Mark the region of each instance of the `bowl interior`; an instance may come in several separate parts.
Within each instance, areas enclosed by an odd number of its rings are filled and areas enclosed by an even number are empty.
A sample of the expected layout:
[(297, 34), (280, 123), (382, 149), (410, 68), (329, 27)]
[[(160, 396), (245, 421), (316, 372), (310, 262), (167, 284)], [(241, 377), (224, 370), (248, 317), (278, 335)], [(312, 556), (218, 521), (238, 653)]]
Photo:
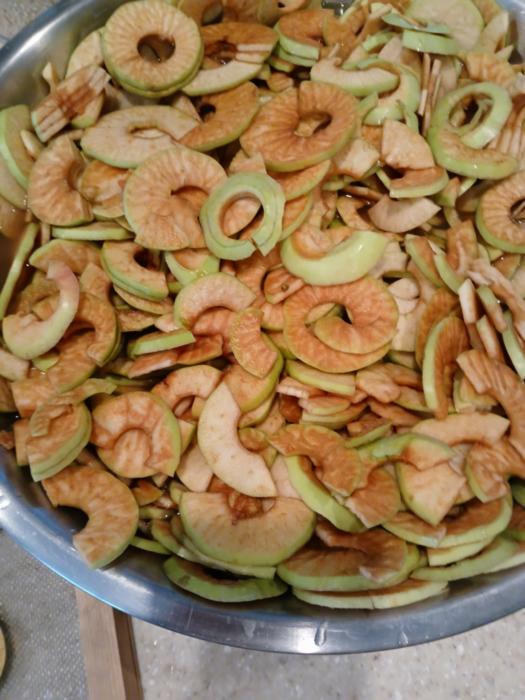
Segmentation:
[[(32, 483), (25, 471), (17, 468), (11, 456), (0, 449), (0, 525), (30, 553), (57, 573), (89, 593), (132, 615), (178, 632), (225, 644), (269, 651), (308, 653), (343, 653), (381, 650), (425, 642), (458, 633), (489, 622), (517, 610), (525, 604), (525, 568), (453, 584), (449, 595), (397, 610), (368, 612), (354, 611), (332, 611), (304, 604), (290, 596), (262, 603), (235, 606), (211, 603), (174, 588), (163, 575), (158, 556), (131, 549), (109, 570), (93, 571), (86, 567), (71, 544), (71, 536), (82, 521), (73, 511), (52, 509), (40, 486)], [(45, 94), (45, 86), (40, 77), (41, 69), (50, 60), (61, 72), (72, 49), (84, 35), (101, 25), (122, 0), (65, 0), (46, 12), (0, 51), (0, 107), (22, 102), (32, 104)], [(525, 36), (525, 7), (520, 0), (500, 0), (514, 15), (513, 29), (522, 43)], [(4, 275), (9, 259), (8, 244), (4, 243), (0, 275)]]

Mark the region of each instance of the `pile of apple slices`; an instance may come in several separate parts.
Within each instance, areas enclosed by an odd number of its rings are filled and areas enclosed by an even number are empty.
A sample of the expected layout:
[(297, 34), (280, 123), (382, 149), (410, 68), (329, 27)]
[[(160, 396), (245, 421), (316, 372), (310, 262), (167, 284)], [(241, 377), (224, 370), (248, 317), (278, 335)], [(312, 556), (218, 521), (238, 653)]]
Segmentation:
[(1, 443), (44, 489), (53, 505), (80, 508), (89, 518), (73, 542), (90, 567), (108, 566), (131, 545), (164, 557), (164, 571), (175, 585), (216, 602), (245, 602), (281, 595), (289, 588), (303, 602), (336, 608), (388, 608), (445, 594), (449, 582), (525, 563), (525, 180), (525, 75), (522, 65), (510, 64), (509, 15), (492, 0), (399, 0), (355, 3), (340, 17), (299, 0), (292, 3), (140, 0), (126, 3), (73, 50), (64, 78), (49, 64), (43, 72), (51, 91), (37, 106), (16, 105), (0, 111), (0, 231), (16, 240), (15, 255), (0, 296), (0, 410), (12, 417), (12, 429), (0, 433)]

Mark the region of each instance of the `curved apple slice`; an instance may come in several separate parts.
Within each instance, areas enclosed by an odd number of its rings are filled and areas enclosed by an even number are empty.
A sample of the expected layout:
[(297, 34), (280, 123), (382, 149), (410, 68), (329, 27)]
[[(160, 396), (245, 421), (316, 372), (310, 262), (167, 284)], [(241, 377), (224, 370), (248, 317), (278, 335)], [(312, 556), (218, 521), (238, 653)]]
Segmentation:
[(96, 407), (93, 413), (93, 428), (90, 441), (98, 447), (98, 455), (108, 467), (119, 475), (134, 478), (149, 476), (159, 473), (173, 476), (179, 463), (181, 444), (180, 430), (177, 420), (162, 399), (148, 392), (136, 391), (111, 398)]
[(372, 470), (365, 486), (355, 491), (345, 502), (346, 507), (351, 511), (369, 528), (379, 525), (393, 518), (401, 508), (401, 498), (396, 478), (387, 470), (382, 468)]
[(29, 259), (29, 264), (35, 268), (46, 272), (52, 262), (61, 262), (68, 266), (76, 275), (81, 275), (90, 263), (100, 268), (100, 254), (98, 248), (89, 242), (80, 241), (56, 240), (52, 240), (34, 251)]
[(239, 311), (249, 306), (255, 300), (255, 295), (248, 287), (235, 277), (219, 272), (198, 279), (187, 285), (178, 293), (174, 307), (174, 319), (179, 325), (191, 328), (202, 313), (208, 309), (215, 307), (225, 307), (234, 311)]
[(272, 497), (276, 495), (276, 488), (263, 458), (258, 454), (246, 450), (240, 443), (237, 432), (237, 425), (241, 415), (241, 411), (226, 383), (222, 382), (206, 400), (198, 425), (198, 443), (204, 457), (217, 477), (239, 492), (253, 497)]
[(59, 297), (57, 309), (46, 321), (39, 321), (32, 313), (24, 316), (16, 314), (5, 317), (3, 321), (2, 328), (4, 339), (10, 351), (18, 357), (29, 360), (37, 357), (46, 353), (58, 343), (73, 320), (77, 311), (79, 304), (80, 293), (78, 280), (71, 270), (61, 262), (52, 262), (48, 269), (47, 278), (55, 282), (59, 291)]
[(271, 444), (282, 454), (286, 456), (307, 456), (315, 463), (319, 470), (319, 479), (331, 490), (344, 496), (350, 496), (361, 480), (363, 469), (363, 464), (357, 451), (345, 446), (343, 438), (335, 432), (318, 425), (288, 425), (270, 437)]
[(202, 399), (207, 399), (220, 382), (221, 372), (217, 369), (208, 365), (195, 365), (195, 366), (183, 368), (176, 370), (167, 375), (161, 382), (153, 387), (152, 392), (164, 400), (164, 401), (172, 410), (175, 409), (181, 400), (187, 397), (192, 397), (196, 396)]
[(251, 307), (237, 313), (231, 327), (230, 342), (234, 356), (244, 370), (259, 378), (264, 378), (271, 370), (278, 358), (278, 353), (262, 332), (260, 326), (262, 315), (260, 310)]
[(127, 548), (137, 529), (139, 512), (137, 504), (130, 489), (121, 481), (109, 473), (98, 468), (87, 466), (78, 467), (70, 466), (59, 474), (43, 482), (44, 489), (53, 506), (66, 506), (82, 509), (89, 518), (87, 526), (73, 537), (73, 543), (91, 567), (96, 568), (105, 566), (114, 560)]
[(29, 436), (26, 443), (28, 461), (34, 482), (54, 475), (65, 467), (69, 466), (88, 443), (91, 430), (91, 416), (85, 405), (82, 403), (73, 407), (64, 406), (61, 413), (52, 420), (46, 434), (42, 436)]
[(369, 215), (372, 222), (375, 226), (381, 230), (397, 233), (403, 233), (416, 228), (424, 224), (436, 214), (440, 210), (439, 206), (429, 199), (423, 197), (411, 200), (394, 200), (386, 195), (369, 210)]
[(497, 400), (502, 406), (510, 421), (511, 427), (509, 441), (522, 457), (525, 458), (525, 386), (519, 376), (510, 368), (504, 364), (490, 358), (480, 350), (471, 350), (462, 354), (458, 359), (459, 365), (478, 393), (488, 394)]
[(493, 413), (472, 413), (470, 414), (455, 414), (449, 415), (443, 420), (430, 419), (419, 422), (412, 428), (412, 432), (423, 434), (452, 446), (458, 444), (466, 442), (479, 442), (490, 445), (500, 440), (508, 429), (509, 421), (505, 418)]
[(449, 398), (452, 387), (452, 370), (460, 353), (468, 349), (469, 341), (465, 325), (463, 321), (454, 316), (448, 316), (434, 326), (427, 339), (423, 359), (423, 388), (427, 405), (434, 411), (436, 418), (443, 419), (447, 417)]
[(474, 445), (467, 455), (466, 468), (466, 473), (469, 484), (478, 499), (483, 502), (488, 502), (503, 496), (508, 492), (508, 480), (510, 476), (525, 478), (525, 465), (521, 456), (510, 444), (507, 440), (503, 439), (491, 445), (484, 445), (480, 443)]
[(209, 556), (223, 561), (237, 564), (268, 565), (276, 565), (293, 554), (309, 540), (313, 532), (316, 519), (315, 514), (298, 499), (277, 497), (271, 508), (252, 517), (233, 520), (226, 495), (218, 493), (204, 493), (200, 494), (187, 492), (183, 494), (180, 504), (181, 517), (186, 533), (200, 551)]

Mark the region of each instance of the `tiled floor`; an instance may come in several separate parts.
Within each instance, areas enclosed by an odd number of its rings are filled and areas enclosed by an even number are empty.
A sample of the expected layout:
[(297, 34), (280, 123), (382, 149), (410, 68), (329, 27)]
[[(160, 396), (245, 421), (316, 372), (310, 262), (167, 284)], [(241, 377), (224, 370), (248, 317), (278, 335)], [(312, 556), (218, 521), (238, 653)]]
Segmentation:
[[(483, 700), (511, 700), (525, 697), (525, 611), (504, 620), (455, 638), (420, 647), (383, 653), (336, 657), (303, 657), (248, 652), (189, 639), (135, 620), (136, 636), (146, 700), (209, 700), (269, 700), (275, 698), (313, 700), (447, 700), (453, 698)], [(11, 36), (31, 18), (51, 3), (47, 0), (0, 0), (0, 35)], [(58, 698), (55, 700), (78, 700), (73, 698)]]

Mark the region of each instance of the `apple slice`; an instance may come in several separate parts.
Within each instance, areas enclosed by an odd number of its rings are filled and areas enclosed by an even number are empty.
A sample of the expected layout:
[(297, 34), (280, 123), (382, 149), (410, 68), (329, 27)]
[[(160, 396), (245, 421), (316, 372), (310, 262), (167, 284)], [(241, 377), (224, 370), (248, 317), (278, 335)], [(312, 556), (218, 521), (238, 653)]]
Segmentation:
[(309, 540), (315, 525), (315, 514), (298, 499), (277, 498), (269, 510), (250, 517), (234, 520), (228, 503), (228, 499), (224, 494), (212, 493), (199, 494), (187, 492), (183, 494), (179, 507), (183, 525), (188, 536), (199, 550), (210, 557), (235, 564), (260, 565), (275, 565), (290, 556)]
[(275, 486), (263, 458), (258, 454), (246, 450), (240, 443), (237, 432), (237, 426), (242, 412), (227, 385), (224, 381), (214, 391), (207, 400), (201, 415), (198, 427), (198, 443), (204, 457), (215, 474), (233, 489), (252, 497), (271, 497), (276, 495)]
[(439, 544), (439, 548), (457, 546), (463, 544), (468, 544), (489, 538), (493, 538), (504, 531), (509, 524), (512, 514), (512, 499), (508, 496), (485, 504), (473, 499), (462, 507), (459, 515), (447, 517), (443, 523), (447, 529), (447, 533)]
[(487, 573), (495, 567), (511, 557), (515, 554), (518, 548), (518, 544), (502, 537), (498, 537), (487, 547), (475, 556), (447, 566), (439, 567), (422, 567), (412, 572), (412, 577), (419, 580), (432, 581), (450, 581), (463, 579)]
[(383, 523), (383, 527), (387, 530), (409, 542), (428, 547), (438, 547), (446, 533), (446, 526), (442, 523), (434, 527), (408, 511), (399, 511), (390, 521)]
[(328, 591), (341, 592), (360, 591), (398, 584), (406, 579), (419, 562), (419, 554), (417, 548), (412, 545), (407, 545), (405, 555), (401, 564), (397, 569), (392, 569), (389, 576), (377, 582), (360, 572), (372, 559), (381, 560), (381, 552), (374, 554), (368, 554), (357, 549), (328, 549), (324, 547), (310, 545), (305, 547), (289, 559), (278, 566), (278, 575), (285, 581), (291, 585), (313, 591)]
[(196, 445), (188, 451), (182, 456), (180, 464), (177, 471), (177, 476), (188, 489), (193, 492), (206, 492), (213, 477), (213, 472), (204, 457), (198, 445)]
[(447, 587), (445, 582), (416, 581), (411, 579), (407, 580), (399, 584), (375, 591), (365, 591), (357, 593), (336, 593), (311, 591), (293, 587), (292, 592), (298, 599), (311, 604), (336, 609), (389, 609), (412, 604), (446, 593)]
[(478, 553), (485, 548), (491, 543), (493, 538), (491, 537), (475, 542), (462, 544), (450, 547), (438, 548), (427, 548), (427, 554), (429, 566), (435, 567), (444, 566), (461, 561)]
[(305, 457), (293, 456), (285, 458), (289, 479), (292, 486), (304, 503), (315, 512), (323, 516), (337, 528), (345, 532), (359, 532), (364, 528), (358, 519), (350, 510), (335, 499), (324, 485), (316, 476), (309, 459)]
[(282, 581), (253, 578), (235, 579), (222, 576), (216, 577), (207, 572), (207, 568), (195, 563), (187, 561), (174, 555), (164, 563), (164, 571), (172, 583), (190, 592), (212, 601), (227, 603), (249, 602), (274, 597), (281, 595), (287, 590), (287, 586)]
[(465, 477), (459, 474), (446, 463), (439, 464), (429, 469), (422, 471), (411, 465), (401, 462), (396, 464), (396, 472), (402, 497), (408, 507), (423, 520), (434, 526), (439, 524), (454, 504), (461, 489), (466, 483)]
[(138, 506), (129, 488), (112, 474), (95, 467), (85, 466), (79, 467), (71, 466), (51, 478), (44, 480), (43, 486), (53, 506), (67, 506), (83, 510), (89, 518), (88, 523), (73, 539), (74, 544), (91, 567), (96, 568), (105, 566), (118, 557), (127, 547), (135, 534), (138, 523)]

